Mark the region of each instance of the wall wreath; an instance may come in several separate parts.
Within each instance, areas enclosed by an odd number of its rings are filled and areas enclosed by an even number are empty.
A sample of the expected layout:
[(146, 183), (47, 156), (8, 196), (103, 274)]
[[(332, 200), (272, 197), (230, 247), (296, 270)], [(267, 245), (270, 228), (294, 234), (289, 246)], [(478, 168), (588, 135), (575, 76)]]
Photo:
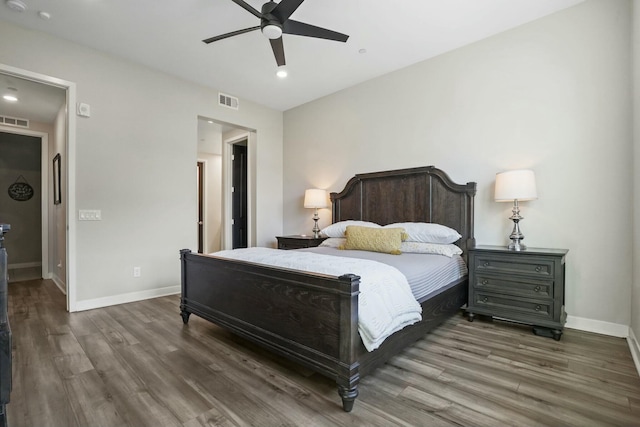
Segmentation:
[(12, 185), (8, 186), (8, 193), (11, 199), (18, 201), (26, 201), (32, 198), (34, 194), (33, 188), (26, 180), (21, 174)]

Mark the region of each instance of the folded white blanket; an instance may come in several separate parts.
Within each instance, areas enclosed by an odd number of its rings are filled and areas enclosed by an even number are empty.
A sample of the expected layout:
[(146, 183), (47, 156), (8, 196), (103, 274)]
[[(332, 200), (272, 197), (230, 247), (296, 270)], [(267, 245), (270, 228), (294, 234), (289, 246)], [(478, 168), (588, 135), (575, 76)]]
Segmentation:
[(366, 349), (372, 351), (379, 347), (386, 338), (396, 331), (421, 320), (421, 306), (414, 298), (405, 276), (394, 267), (375, 261), (296, 251), (288, 251), (266, 248), (249, 248), (222, 251), (211, 254), (220, 257), (248, 261), (256, 263), (336, 276), (350, 273), (360, 276), (360, 285), (358, 327), (360, 335)]

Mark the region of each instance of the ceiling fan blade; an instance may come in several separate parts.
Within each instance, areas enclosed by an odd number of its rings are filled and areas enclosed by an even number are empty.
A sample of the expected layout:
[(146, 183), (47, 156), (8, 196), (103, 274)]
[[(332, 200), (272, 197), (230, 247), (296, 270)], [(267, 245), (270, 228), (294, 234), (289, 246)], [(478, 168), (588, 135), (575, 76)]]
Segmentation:
[(271, 13), (273, 15), (279, 20), (279, 22), (283, 23), (290, 17), (301, 4), (305, 0), (283, 0), (275, 7)]
[(257, 27), (252, 27), (224, 34), (217, 36), (216, 36), (203, 40), (203, 42), (207, 44), (220, 40), (231, 37), (237, 35), (260, 29), (260, 26), (255, 26)]
[(245, 2), (246, 1), (240, 0), (231, 0), (235, 3), (254, 15), (255, 16), (259, 18), (262, 18), (262, 13)]
[(323, 28), (297, 21), (292, 20), (288, 20), (283, 23), (283, 33), (302, 36), (312, 37), (344, 42), (348, 40), (349, 36), (344, 34)]
[(285, 57), (282, 36), (277, 39), (270, 39), (270, 43), (276, 60), (278, 66), (285, 66)]

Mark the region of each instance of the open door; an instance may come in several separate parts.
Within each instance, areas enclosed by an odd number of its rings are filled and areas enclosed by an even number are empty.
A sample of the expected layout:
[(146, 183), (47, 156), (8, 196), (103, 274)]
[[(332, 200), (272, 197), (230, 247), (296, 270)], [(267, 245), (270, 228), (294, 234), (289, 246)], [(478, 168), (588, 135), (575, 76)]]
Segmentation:
[(232, 249), (248, 248), (247, 217), (248, 219), (247, 196), (248, 192), (247, 175), (248, 166), (247, 147), (246, 141), (233, 144), (232, 159)]
[(197, 226), (198, 246), (197, 253), (203, 253), (204, 251), (204, 184), (204, 162), (197, 161), (197, 198), (198, 207), (197, 209), (198, 213)]

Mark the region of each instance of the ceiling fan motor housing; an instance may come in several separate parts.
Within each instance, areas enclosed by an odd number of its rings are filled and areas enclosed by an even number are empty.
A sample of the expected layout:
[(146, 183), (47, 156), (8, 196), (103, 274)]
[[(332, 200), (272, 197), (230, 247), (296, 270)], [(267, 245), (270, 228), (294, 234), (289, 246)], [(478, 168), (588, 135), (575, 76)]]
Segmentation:
[(276, 39), (282, 37), (282, 30), (283, 26), (281, 22), (273, 15), (271, 13), (278, 4), (272, 1), (263, 4), (261, 11), (262, 12), (261, 25), (261, 31), (267, 38), (272, 39)]

